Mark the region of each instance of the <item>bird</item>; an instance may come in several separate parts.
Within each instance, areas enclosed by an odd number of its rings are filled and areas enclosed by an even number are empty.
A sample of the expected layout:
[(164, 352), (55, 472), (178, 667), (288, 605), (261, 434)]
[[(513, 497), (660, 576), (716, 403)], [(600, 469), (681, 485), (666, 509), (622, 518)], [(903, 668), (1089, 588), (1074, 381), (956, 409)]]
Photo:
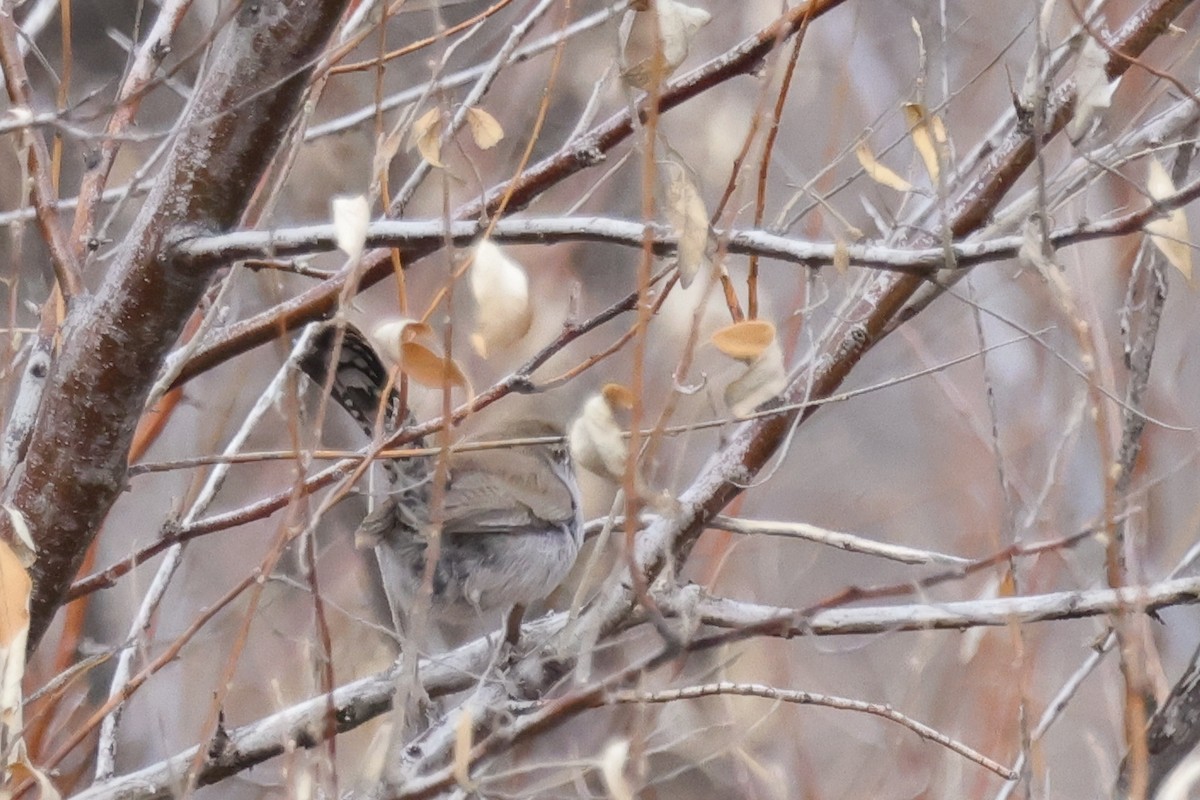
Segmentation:
[[(404, 628), (421, 598), (428, 597), (428, 617), (435, 622), (461, 626), (494, 610), (507, 608), (506, 642), (516, 642), (524, 609), (553, 592), (567, 576), (579, 553), (584, 530), (579, 489), (561, 427), (541, 419), (520, 419), (477, 434), (475, 441), (542, 440), (492, 449), (450, 450), (442, 491), (433, 491), (435, 457), (428, 456), (383, 462), (389, 486), (386, 497), (360, 522), (355, 541), (374, 547), (396, 627)], [(388, 369), (365, 335), (351, 324), (327, 324), (315, 333), (298, 364), (317, 385), (329, 384), (331, 396), (373, 440), (380, 425), (385, 436), (399, 429), (401, 400), (391, 386)], [(436, 553), (436, 562), (428, 574), (428, 561)], [(415, 421), (406, 413), (405, 427)]]

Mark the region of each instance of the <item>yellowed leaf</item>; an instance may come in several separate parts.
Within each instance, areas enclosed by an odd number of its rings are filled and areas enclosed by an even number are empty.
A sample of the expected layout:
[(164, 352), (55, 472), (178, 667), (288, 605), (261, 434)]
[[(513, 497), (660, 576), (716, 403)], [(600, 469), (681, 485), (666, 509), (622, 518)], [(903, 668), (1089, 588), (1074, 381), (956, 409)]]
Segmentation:
[(754, 360), (750, 361), (745, 372), (725, 388), (725, 400), (731, 411), (737, 417), (745, 417), (752, 413), (762, 403), (776, 396), (786, 388), (787, 383), (782, 351), (777, 342), (773, 340)]
[(400, 318), (382, 323), (374, 328), (372, 332), (372, 338), (381, 350), (396, 363), (400, 363), (402, 359), (401, 347), (403, 343), (428, 338), (432, 333), (432, 327), (427, 323), (408, 318)]
[(621, 400), (620, 387), (610, 383), (602, 393), (591, 396), (584, 404), (580, 414), (572, 423), (568, 436), (568, 442), (574, 463), (593, 473), (614, 480), (620, 480), (624, 475), (629, 447), (614, 416), (614, 405), (609, 398)]
[(467, 108), (467, 123), (474, 141), (479, 148), (485, 150), (493, 147), (504, 138), (503, 128), (491, 114), (477, 107)]
[(688, 171), (681, 163), (671, 163), (672, 169), (664, 170), (668, 175), (666, 194), (666, 211), (669, 223), (677, 237), (678, 268), (682, 287), (687, 289), (703, 266), (708, 262), (709, 226), (708, 212), (698, 191), (690, 178)]
[(756, 359), (775, 341), (775, 326), (767, 320), (745, 320), (718, 330), (712, 334), (710, 341), (722, 353), (737, 360), (750, 361)]
[(496, 349), (512, 345), (524, 337), (529, 330), (533, 319), (533, 309), (530, 302), (529, 281), (524, 268), (486, 238), (476, 245), (469, 277), (471, 289), (476, 303), (476, 329), (471, 338), (472, 346), (481, 357), (486, 358)]
[[(1190, 282), (1192, 275), (1192, 255), (1188, 222), (1184, 209), (1176, 208), (1165, 216), (1153, 220), (1144, 227), (1151, 236), (1151, 242), (1169, 262)], [(1174, 195), (1176, 190), (1170, 175), (1158, 160), (1153, 158), (1149, 161), (1147, 191), (1154, 200), (1163, 200)]]
[(613, 383), (609, 383), (602, 386), (601, 394), (610, 407), (614, 409), (632, 409), (635, 401), (635, 397), (631, 389), (625, 385)]
[(443, 115), (442, 108), (435, 107), (430, 109), (414, 122), (410, 142), (410, 147), (415, 146), (422, 157), (432, 166), (440, 168), (444, 167), (441, 158), (441, 144)]
[(656, 0), (643, 6), (633, 5), (622, 20), (620, 32), (622, 78), (630, 85), (647, 91), (670, 76), (687, 57), (690, 43), (696, 32), (711, 20), (711, 14), (705, 10), (685, 5), (674, 0)]
[(856, 147), (855, 154), (860, 164), (869, 177), (878, 183), (901, 192), (907, 192), (912, 190), (912, 184), (876, 159), (867, 142), (863, 141)]
[(629, 758), (630, 742), (626, 739), (620, 739), (612, 742), (605, 747), (601, 760), (601, 776), (612, 800), (634, 800), (636, 795), (626, 775), (626, 768)]
[(364, 195), (334, 197), (331, 202), (336, 245), (352, 259), (358, 258), (364, 247), (370, 219), (370, 204)]
[(914, 145), (934, 185), (938, 183), (940, 171), (939, 149), (926, 111), (922, 105), (917, 103), (905, 103), (903, 107), (909, 130)]
[(411, 379), (425, 386), (439, 388), (448, 385), (463, 388), (470, 387), (465, 373), (457, 362), (436, 353), (424, 345), (414, 341), (410, 341), (400, 344), (400, 363), (403, 370)]

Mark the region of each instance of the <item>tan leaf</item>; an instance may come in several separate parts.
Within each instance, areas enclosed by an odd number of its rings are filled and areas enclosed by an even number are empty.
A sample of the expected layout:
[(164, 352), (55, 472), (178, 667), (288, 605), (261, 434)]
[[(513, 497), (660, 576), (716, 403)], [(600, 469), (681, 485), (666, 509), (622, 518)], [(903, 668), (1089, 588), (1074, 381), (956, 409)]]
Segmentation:
[(672, 163), (673, 169), (664, 170), (669, 176), (666, 193), (666, 210), (668, 221), (678, 240), (678, 267), (682, 288), (688, 288), (703, 266), (708, 263), (709, 227), (708, 213), (699, 193), (691, 180), (687, 170), (682, 164)]
[(907, 192), (912, 190), (912, 184), (884, 165), (876, 159), (867, 142), (863, 141), (856, 147), (855, 154), (860, 164), (869, 177), (878, 183), (901, 192)]
[(415, 146), (422, 157), (433, 167), (441, 168), (445, 166), (441, 160), (441, 145), (443, 114), (442, 108), (434, 107), (429, 110), (414, 122), (410, 142), (410, 147)]
[(626, 776), (626, 768), (629, 758), (630, 742), (626, 739), (620, 739), (612, 742), (605, 747), (601, 760), (601, 775), (610, 797), (614, 800), (634, 800), (636, 795)]
[(609, 383), (602, 386), (601, 394), (604, 399), (612, 409), (623, 409), (627, 410), (633, 408), (635, 397), (632, 390), (628, 387), (624, 385), (615, 383)]
[(530, 302), (529, 281), (524, 269), (489, 240), (482, 240), (476, 246), (469, 276), (470, 285), (476, 304), (476, 329), (471, 338), (472, 346), (481, 357), (486, 358), (496, 349), (511, 345), (523, 338), (531, 326), (533, 314)]
[(623, 18), (620, 31), (622, 78), (630, 85), (646, 91), (665, 80), (687, 57), (690, 43), (696, 32), (711, 20), (710, 12), (671, 0), (657, 0), (643, 8), (634, 5)]
[[(923, 106), (917, 103), (905, 103), (903, 107), (909, 130), (915, 148), (920, 156), (933, 184), (937, 185), (940, 173), (939, 147), (936, 142), (929, 118)], [(946, 135), (943, 129), (942, 136)]]
[(337, 196), (331, 202), (336, 245), (352, 259), (357, 259), (363, 251), (370, 220), (370, 206), (366, 197), (362, 195), (355, 196)]
[(476, 145), (481, 149), (487, 150), (493, 147), (504, 138), (504, 132), (502, 127), (492, 115), (482, 109), (475, 107), (467, 108), (467, 122), (473, 139)]
[(401, 343), (400, 349), (401, 355), (400, 364), (404, 372), (413, 380), (422, 385), (434, 388), (440, 388), (446, 385), (469, 389), (469, 382), (460, 365), (452, 359), (448, 359), (415, 341)]
[(712, 334), (710, 341), (721, 352), (729, 357), (744, 361), (754, 361), (775, 341), (775, 327), (771, 322), (764, 320), (745, 320), (718, 330)]
[(747, 417), (762, 403), (779, 395), (786, 387), (787, 383), (782, 351), (777, 342), (772, 341), (758, 357), (749, 363), (745, 373), (728, 385), (725, 392), (725, 401), (731, 412), (737, 417)]
[(1076, 97), (1071, 119), (1067, 125), (1066, 131), (1071, 141), (1077, 141), (1088, 132), (1099, 110), (1110, 107), (1112, 97), (1119, 83), (1119, 79), (1110, 82), (1107, 75), (1108, 53), (1092, 36), (1087, 36), (1076, 60), (1073, 76), (1075, 83)]
[[(1192, 256), (1188, 222), (1184, 209), (1176, 208), (1165, 216), (1153, 220), (1144, 227), (1151, 236), (1151, 242), (1169, 262), (1190, 282), (1192, 275)], [(1152, 158), (1149, 163), (1147, 191), (1154, 200), (1163, 200), (1174, 195), (1176, 190), (1169, 174), (1158, 160)]]
[(619, 481), (624, 477), (628, 452), (628, 445), (615, 418), (613, 400), (632, 399), (628, 389), (610, 383), (601, 393), (592, 396), (585, 402), (580, 414), (572, 423), (568, 437), (571, 454), (576, 464), (600, 476)]
[(430, 324), (409, 318), (400, 318), (377, 325), (372, 332), (372, 337), (382, 351), (395, 363), (401, 363), (402, 359), (401, 347), (403, 343), (427, 338), (433, 333)]

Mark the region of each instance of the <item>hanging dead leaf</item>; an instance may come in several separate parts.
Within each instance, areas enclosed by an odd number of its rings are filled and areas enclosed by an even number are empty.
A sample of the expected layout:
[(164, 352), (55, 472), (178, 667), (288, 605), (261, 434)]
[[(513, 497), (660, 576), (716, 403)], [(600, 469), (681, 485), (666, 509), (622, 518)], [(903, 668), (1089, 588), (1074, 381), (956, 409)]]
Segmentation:
[(624, 476), (628, 454), (628, 446), (614, 415), (614, 408), (632, 404), (632, 393), (627, 388), (614, 384), (609, 384), (598, 394), (591, 396), (584, 404), (580, 414), (572, 423), (568, 437), (571, 454), (576, 464), (593, 473), (614, 480), (621, 480)]
[(430, 109), (413, 123), (409, 148), (415, 146), (422, 157), (433, 167), (441, 168), (445, 166), (441, 160), (441, 142), (444, 115), (441, 107), (435, 107)]
[(1099, 110), (1110, 107), (1113, 95), (1119, 83), (1119, 79), (1110, 82), (1107, 75), (1108, 53), (1092, 36), (1087, 36), (1077, 58), (1073, 75), (1075, 86), (1075, 104), (1066, 131), (1071, 141), (1078, 141), (1090, 130)]
[(469, 389), (469, 382), (460, 365), (452, 359), (448, 359), (420, 343), (413, 341), (401, 343), (400, 350), (401, 354), (400, 365), (404, 372), (414, 381), (422, 385), (433, 388), (441, 388), (448, 385), (454, 387)]
[(476, 329), (470, 339), (473, 347), (481, 357), (486, 358), (497, 349), (514, 344), (526, 335), (532, 323), (532, 307), (530, 303), (529, 282), (525, 270), (489, 240), (483, 240), (476, 245), (469, 277), (470, 285), (476, 304)]
[(602, 386), (601, 394), (604, 399), (612, 409), (632, 409), (635, 401), (635, 397), (631, 389), (625, 385), (614, 383), (609, 383)]
[[(1163, 217), (1153, 220), (1144, 227), (1151, 236), (1151, 242), (1168, 261), (1174, 267), (1190, 282), (1192, 275), (1192, 249), (1187, 218), (1183, 208), (1176, 208)], [(1163, 200), (1174, 195), (1176, 190), (1170, 175), (1158, 160), (1153, 158), (1149, 161), (1147, 187), (1149, 195), (1156, 200)]]
[(401, 363), (402, 359), (401, 347), (403, 343), (428, 338), (432, 333), (432, 327), (427, 323), (407, 318), (400, 318), (377, 325), (372, 332), (372, 338), (376, 343), (381, 351), (395, 363)]
[(7, 542), (0, 540), (0, 649), (11, 649), (19, 636), (22, 640), (19, 657), (24, 660), (24, 648), (23, 637), (27, 634), (29, 623), (29, 598), (32, 587), (32, 581), (16, 552)]
[[(914, 146), (918, 153), (933, 184), (937, 185), (940, 175), (940, 167), (939, 148), (927, 113), (923, 106), (917, 103), (904, 103), (903, 108), (904, 112)], [(943, 129), (942, 135), (943, 139), (945, 134)]]
[(748, 366), (745, 372), (725, 388), (725, 401), (733, 415), (740, 418), (748, 416), (761, 404), (777, 396), (786, 388), (787, 382), (782, 351), (777, 342), (773, 340)]
[(721, 352), (729, 357), (748, 362), (757, 359), (775, 340), (776, 333), (774, 324), (765, 320), (745, 320), (715, 331), (709, 338), (713, 345)]
[(477, 107), (467, 108), (467, 123), (474, 141), (479, 148), (485, 150), (494, 147), (504, 136), (503, 128), (491, 114)]
[(355, 196), (337, 196), (331, 201), (333, 224), (337, 247), (347, 254), (350, 259), (357, 259), (364, 249), (370, 218), (370, 206), (366, 197), (362, 195)]
[(629, 759), (630, 744), (628, 739), (618, 739), (606, 746), (601, 759), (601, 775), (610, 797), (614, 800), (634, 800), (636, 795), (626, 775), (626, 771)]
[(687, 57), (690, 43), (696, 32), (711, 20), (711, 14), (705, 10), (685, 5), (674, 0), (657, 0), (642, 7), (634, 5), (626, 13), (620, 28), (622, 78), (631, 86), (648, 91), (669, 77)]
[(676, 162), (670, 162), (670, 168), (662, 170), (668, 178), (666, 193), (666, 210), (668, 221), (678, 240), (677, 253), (681, 287), (687, 289), (697, 274), (709, 261), (708, 252), (710, 228), (708, 212), (699, 193), (684, 166)]
[(907, 192), (912, 190), (912, 184), (884, 165), (876, 159), (867, 142), (862, 140), (856, 148), (855, 153), (860, 164), (868, 176), (876, 182), (900, 192)]

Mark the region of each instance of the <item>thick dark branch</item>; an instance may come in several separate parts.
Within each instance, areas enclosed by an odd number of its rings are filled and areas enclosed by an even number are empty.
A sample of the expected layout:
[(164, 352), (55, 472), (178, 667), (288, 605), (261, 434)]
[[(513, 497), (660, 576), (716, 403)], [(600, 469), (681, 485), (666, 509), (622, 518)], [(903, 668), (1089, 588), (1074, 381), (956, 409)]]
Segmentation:
[(217, 49), (161, 174), (95, 297), (81, 297), (72, 303), (63, 331), (63, 346), (52, 372), (24, 467), (6, 489), (11, 502), (25, 515), (40, 552), (35, 566), (30, 644), (35, 645), (58, 608), (92, 538), (125, 485), (128, 449), (145, 401), (162, 361), (213, 274), (169, 253), (171, 244), (198, 231), (211, 232), (231, 228), (239, 219), (248, 200), (306, 92), (311, 68), (341, 16), (346, 0), (285, 0), (277, 3), (245, 3), (219, 39)]

